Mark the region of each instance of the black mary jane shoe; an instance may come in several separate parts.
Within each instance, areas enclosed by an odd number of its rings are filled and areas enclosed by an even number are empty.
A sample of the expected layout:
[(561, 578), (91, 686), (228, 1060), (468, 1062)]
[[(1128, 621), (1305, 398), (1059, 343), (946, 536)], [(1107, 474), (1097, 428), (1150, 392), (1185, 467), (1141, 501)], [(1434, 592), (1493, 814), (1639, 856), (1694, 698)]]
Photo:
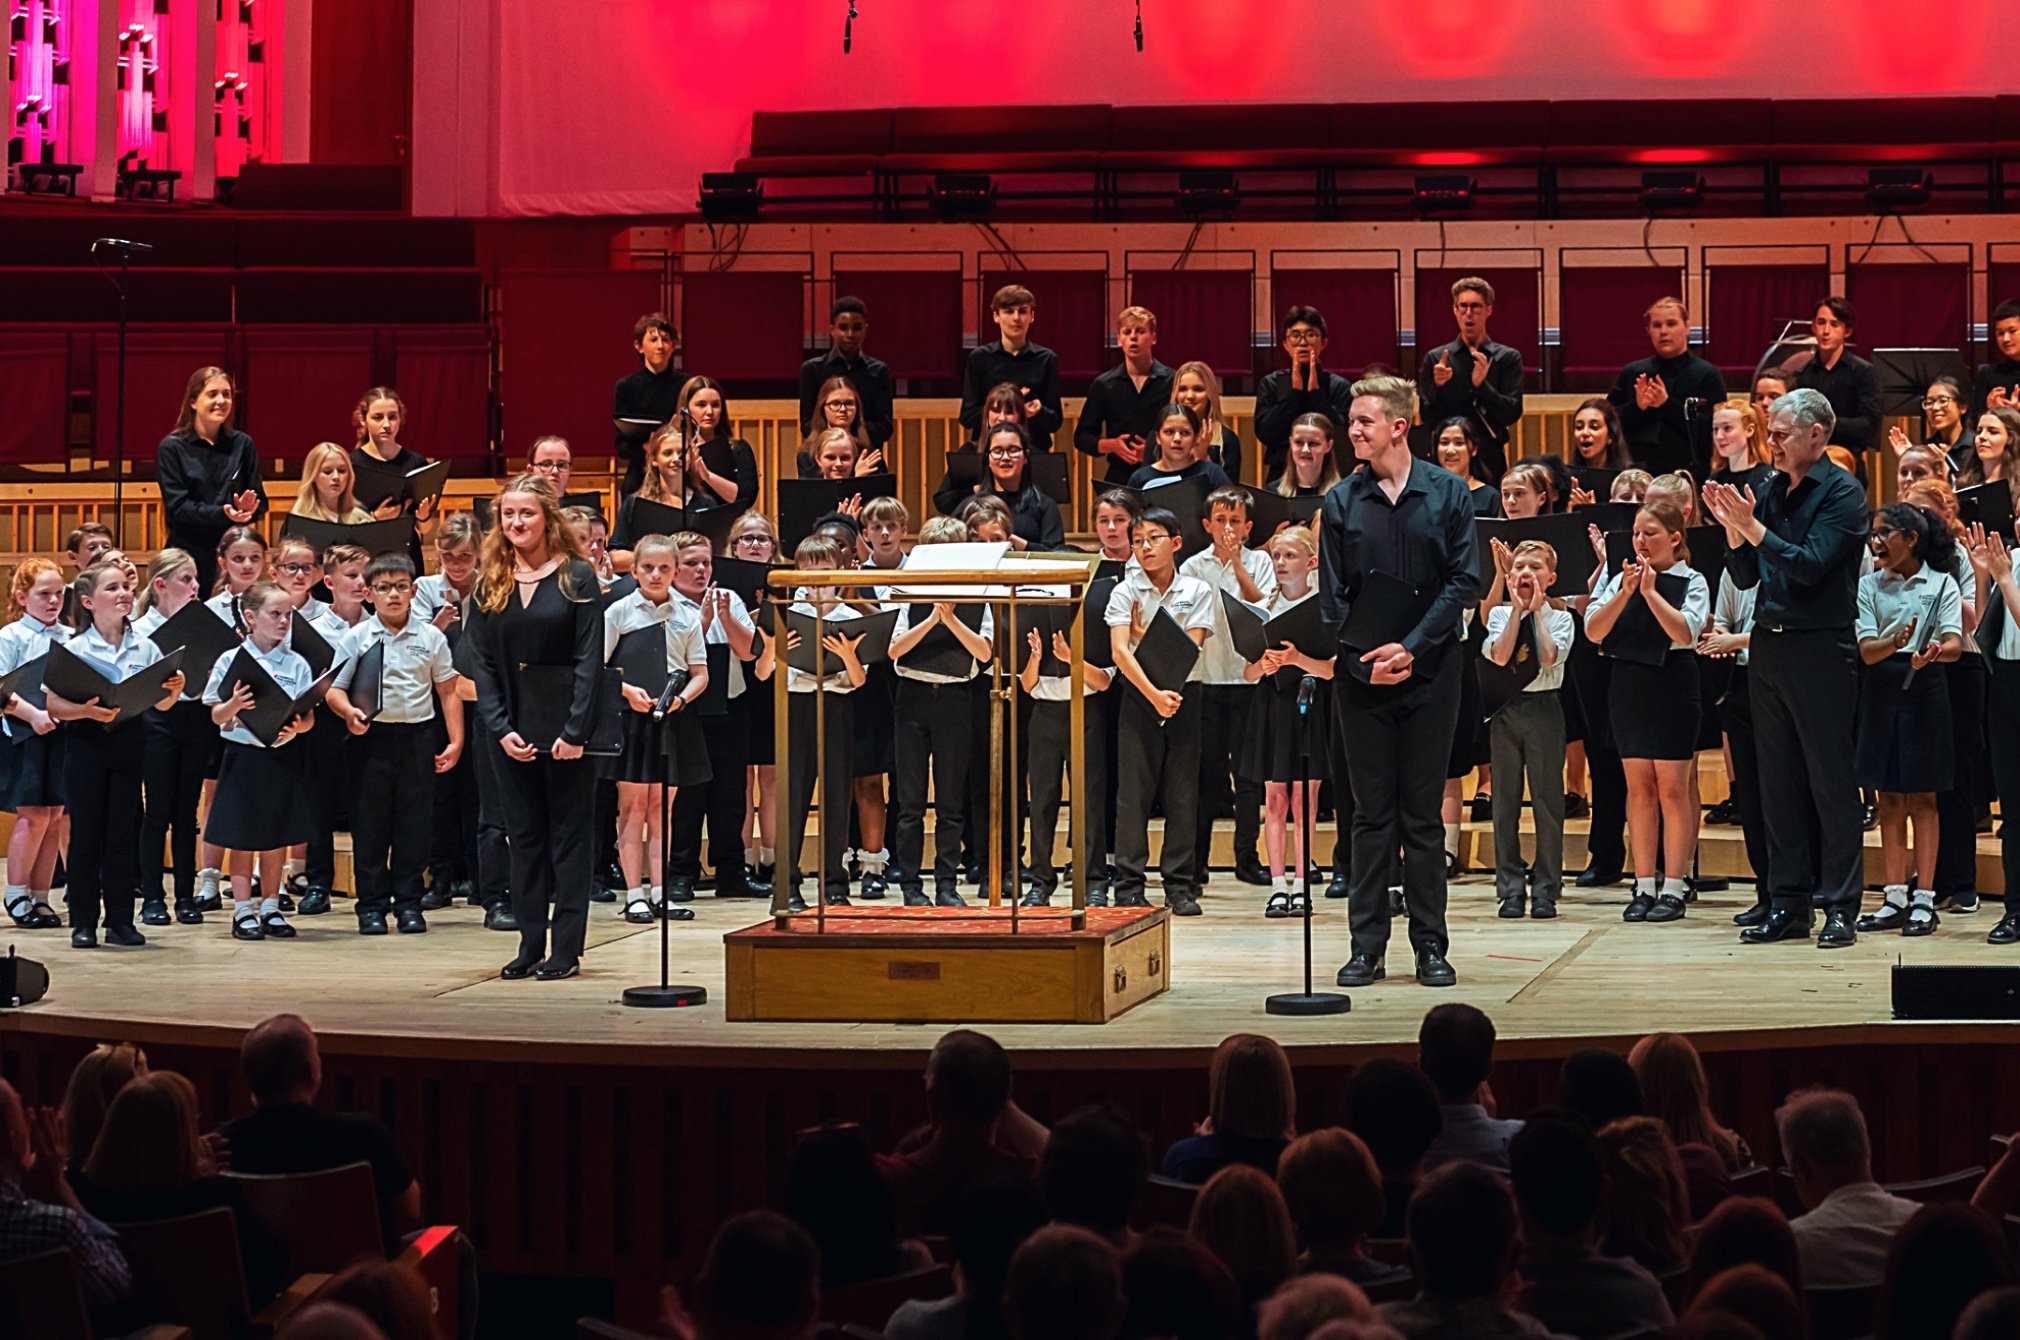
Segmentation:
[(193, 900), (178, 900), (175, 905), (174, 916), (176, 923), (184, 925), (197, 925), (203, 923), (204, 916), (202, 911)]
[(140, 919), (143, 924), (155, 926), (164, 926), (172, 924), (172, 919), (169, 913), (165, 900), (156, 898), (144, 901), (141, 910)]
[(691, 907), (675, 902), (666, 902), (656, 906), (656, 910), (663, 919), (670, 921), (692, 921), (696, 914)]
[(62, 918), (45, 902), (22, 897), (9, 904), (6, 910), (18, 928), (31, 930), (54, 929), (62, 927)]
[(263, 915), (261, 920), (263, 929), (267, 937), (283, 939), (295, 938), (297, 933), (294, 927), (287, 922), (279, 911)]
[(1642, 922), (1647, 920), (1649, 912), (1656, 906), (1656, 897), (1648, 893), (1636, 893), (1622, 912), (1622, 920), (1626, 922)]
[(1277, 890), (1272, 892), (1266, 903), (1264, 914), (1266, 918), (1277, 919), (1285, 918), (1291, 916), (1290, 897), (1289, 891)]
[(499, 974), (503, 980), (521, 980), (531, 977), (542, 962), (537, 951), (522, 951), (519, 955), (502, 967)]
[(536, 979), (542, 981), (555, 981), (573, 977), (579, 975), (580, 969), (579, 960), (551, 958), (537, 965), (533, 974)]
[(1908, 906), (1886, 903), (1872, 913), (1861, 916), (1857, 922), (1857, 929), (1862, 932), (1888, 932), (1902, 929), (1909, 920), (1909, 910)]
[(267, 938), (258, 915), (250, 913), (235, 918), (231, 933), (235, 939), (245, 941), (258, 941)]
[(1940, 919), (1934, 908), (1926, 904), (1917, 904), (1910, 907), (1902, 933), (1904, 937), (1920, 937), (1932, 934), (1940, 924)]
[(1685, 900), (1673, 893), (1665, 892), (1658, 896), (1653, 906), (1648, 909), (1643, 919), (1649, 923), (1661, 923), (1679, 920), (1685, 915), (1686, 907)]
[(1309, 906), (1307, 895), (1301, 890), (1293, 890), (1289, 896), (1289, 915), (1294, 918), (1303, 918), (1308, 914)]
[(623, 913), (623, 919), (630, 923), (650, 925), (655, 919), (653, 907), (646, 898), (633, 897), (627, 904)]

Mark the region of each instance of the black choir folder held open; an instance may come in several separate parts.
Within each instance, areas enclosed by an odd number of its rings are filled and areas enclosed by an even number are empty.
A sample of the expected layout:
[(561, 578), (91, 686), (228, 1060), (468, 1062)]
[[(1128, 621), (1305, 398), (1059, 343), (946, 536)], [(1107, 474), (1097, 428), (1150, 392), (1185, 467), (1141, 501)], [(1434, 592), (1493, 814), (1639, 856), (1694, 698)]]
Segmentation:
[(354, 494), (360, 507), (375, 511), (384, 502), (393, 501), (409, 512), (423, 502), (441, 497), (450, 471), (450, 462), (445, 460), (428, 463), (410, 470), (403, 469), (371, 459), (368, 452), (354, 453)]
[(242, 647), (232, 661), (220, 685), (219, 698), (227, 700), (233, 696), (237, 685), (244, 683), (253, 694), (253, 706), (240, 714), (239, 723), (265, 745), (271, 748), (281, 731), (292, 721), (308, 714), (323, 700), (334, 672), (325, 668), (300, 695), (290, 694), (280, 686), (248, 650)]
[(1371, 683), (1374, 663), (1361, 660), (1361, 654), (1399, 641), (1420, 623), (1435, 597), (1388, 573), (1377, 570), (1364, 574), (1359, 590), (1351, 602), (1339, 639), (1347, 672), (1362, 683)]
[(1337, 649), (1326, 633), (1317, 599), (1306, 599), (1273, 617), (1265, 618), (1262, 613), (1230, 592), (1222, 591), (1220, 595), (1224, 613), (1234, 647), (1245, 662), (1257, 662), (1270, 650), (1288, 643), (1301, 653), (1316, 658), (1331, 656)]
[(193, 683), (187, 692), (200, 692), (215, 664), (241, 640), (230, 624), (201, 601), (191, 600), (175, 615), (164, 621), (149, 638), (164, 653), (180, 650)]
[(100, 723), (108, 728), (126, 721), (162, 700), (167, 682), (179, 672), (185, 656), (179, 649), (122, 680), (113, 679), (114, 669), (63, 644), (55, 644), (47, 654), (43, 680), (44, 688), (71, 702), (85, 705), (95, 700), (99, 706), (115, 708), (119, 714), (114, 722)]
[[(46, 707), (46, 697), (42, 688), (47, 656), (45, 652), (0, 677), (0, 707), (4, 707), (10, 698), (18, 697), (22, 703), (41, 709)], [(6, 723), (6, 737), (10, 743), (21, 744), (35, 733), (26, 722), (10, 718)]]
[[(973, 655), (944, 624), (937, 624), (918, 641), (904, 658), (905, 667), (912, 671), (958, 677), (966, 676), (975, 665)], [(979, 633), (989, 606), (981, 603), (964, 603), (954, 605), (955, 616), (962, 624)], [(932, 616), (934, 602), (915, 602), (910, 605), (910, 627), (917, 628)]]
[(333, 523), (290, 514), (283, 522), (281, 533), (284, 537), (299, 537), (311, 545), (319, 557), (338, 544), (356, 545), (374, 556), (389, 553), (407, 553), (414, 541), (416, 524), (413, 515), (404, 515), (386, 520), (352, 524)]
[[(573, 703), (575, 667), (571, 665), (521, 664), (513, 672), (517, 689), (513, 725), (522, 740), (544, 754), (550, 751), (567, 726)], [(608, 666), (596, 667), (597, 681), (592, 697), (588, 739), (583, 744), (585, 755), (614, 756), (622, 751), (620, 710), (625, 710), (622, 700), (622, 674)]]
[[(1026, 455), (1026, 469), (1028, 480), (1063, 508), (1071, 504), (1071, 494), (1066, 455), (1047, 452)], [(946, 467), (942, 485), (970, 493), (988, 474), (985, 454), (972, 449), (945, 453)]]
[[(840, 673), (843, 667), (840, 657), (819, 646), (815, 617), (793, 609), (783, 608), (787, 632), (799, 634), (797, 645), (788, 646), (785, 659), (790, 667), (821, 678)], [(820, 622), (821, 631), (828, 635), (838, 634), (852, 638), (860, 635), (863, 639), (856, 649), (857, 659), (865, 666), (889, 658), (889, 648), (898, 615), (897, 610), (887, 610), (877, 614), (853, 619), (825, 619)]]
[(778, 504), (778, 534), (782, 550), (788, 553), (814, 530), (816, 521), (852, 497), (859, 497), (864, 501), (897, 494), (895, 475), (888, 473), (876, 473), (843, 480), (807, 479), (780, 479), (776, 481)]
[(315, 627), (312, 622), (297, 612), (291, 621), (288, 647), (307, 661), (313, 674), (320, 675), (334, 664), (336, 652), (334, 647)]
[(1039, 633), (1042, 651), (1040, 674), (1062, 678), (1070, 674), (1070, 663), (1057, 655), (1052, 643), (1054, 633), (1064, 635), (1070, 644), (1074, 617), (1082, 619), (1083, 653), (1085, 665), (1112, 670), (1114, 665), (1111, 634), (1104, 618), (1108, 600), (1120, 578), (1096, 576), (1079, 605), (1043, 604), (1020, 604), (1015, 608), (1013, 639), (1006, 668), (1021, 672), (1030, 654), (1028, 632)]

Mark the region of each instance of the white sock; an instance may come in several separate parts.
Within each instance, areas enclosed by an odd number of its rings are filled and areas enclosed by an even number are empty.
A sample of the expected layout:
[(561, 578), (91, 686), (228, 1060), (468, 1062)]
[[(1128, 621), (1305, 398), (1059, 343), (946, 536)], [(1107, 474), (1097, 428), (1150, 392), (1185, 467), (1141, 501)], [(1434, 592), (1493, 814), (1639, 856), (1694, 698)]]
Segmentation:
[(234, 921), (240, 920), (253, 915), (253, 909), (250, 900), (234, 898), (233, 909), (233, 915)]
[(1883, 893), (1884, 905), (1900, 908), (1905, 908), (1909, 902), (1909, 890), (1907, 884), (1886, 885)]
[(222, 872), (216, 868), (206, 867), (198, 871), (197, 884), (197, 892), (199, 896), (210, 897), (218, 894)]
[(744, 858), (747, 865), (754, 867), (760, 863), (758, 858), (759, 854), (757, 847), (744, 847)]
[(1288, 894), (1290, 890), (1290, 882), (1287, 876), (1272, 876), (1272, 892)]
[(262, 899), (260, 910), (263, 917), (279, 915), (278, 896), (267, 896)]
[(859, 851), (856, 853), (862, 873), (882, 875), (886, 871), (889, 855), (887, 848), (874, 852)]
[(1685, 899), (1687, 894), (1687, 887), (1684, 880), (1665, 878), (1661, 881), (1660, 892), (1681, 900)]
[(664, 889), (660, 886), (653, 886), (640, 891), (647, 894), (651, 903), (657, 905), (664, 903)]
[(4, 890), (4, 904), (10, 909), (20, 903), (28, 900), (29, 896), (28, 889), (24, 885), (6, 884)]
[(1934, 891), (1925, 889), (1915, 889), (1912, 895), (1913, 906), (1933, 909), (1936, 896)]
[(1636, 876), (1634, 883), (1634, 891), (1636, 896), (1654, 896), (1657, 891), (1657, 883), (1654, 877), (1644, 877)]
[(1457, 855), (1460, 849), (1461, 831), (1461, 824), (1457, 822), (1443, 824), (1444, 836), (1444, 850), (1451, 855)]
[(290, 884), (296, 871), (295, 865), (290, 861), (284, 861), (281, 870), (281, 883), (284, 888)]
[(27, 890), (29, 899), (35, 902), (48, 903), (52, 892), (50, 889), (31, 889)]
[(758, 864), (762, 866), (774, 866), (776, 862), (776, 849), (772, 847), (762, 847), (758, 848), (759, 858)]

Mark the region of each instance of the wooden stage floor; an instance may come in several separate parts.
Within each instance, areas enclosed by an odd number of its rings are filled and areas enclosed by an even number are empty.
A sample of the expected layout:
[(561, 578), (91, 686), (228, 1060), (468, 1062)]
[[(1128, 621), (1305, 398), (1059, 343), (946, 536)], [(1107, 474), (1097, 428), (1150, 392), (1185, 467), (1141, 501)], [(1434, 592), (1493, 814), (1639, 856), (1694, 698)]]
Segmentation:
[[(1571, 891), (1555, 921), (1498, 920), (1488, 877), (1467, 875), (1451, 887), (1451, 955), (1460, 985), (1440, 992), (1414, 985), (1404, 922), (1395, 922), (1388, 981), (1352, 992), (1352, 1013), (1327, 1019), (1279, 1019), (1263, 1012), (1268, 993), (1299, 988), (1299, 922), (1261, 916), (1265, 892), (1218, 874), (1204, 892), (1202, 917), (1173, 920), (1171, 990), (1108, 1025), (990, 1026), (1010, 1048), (1050, 1051), (1062, 1066), (1097, 1064), (1100, 1053), (1204, 1051), (1234, 1031), (1266, 1032), (1292, 1047), (1408, 1049), (1427, 1008), (1446, 999), (1474, 1002), (1493, 1015), (1508, 1056), (1556, 1056), (1587, 1040), (1626, 1039), (1660, 1028), (1690, 1032), (1708, 1049), (1785, 1045), (1799, 1038), (1855, 1046), (1865, 1035), (1901, 1043), (1916, 1026), (1888, 1024), (1891, 964), (2020, 964), (2020, 951), (1989, 947), (1983, 939), (1999, 915), (1995, 899), (1973, 916), (1946, 916), (1939, 933), (1921, 940), (1867, 934), (1851, 949), (1823, 953), (1810, 944), (1742, 947), (1729, 917), (1752, 900), (1748, 883), (1703, 898), (1680, 923), (1630, 926), (1618, 918), (1627, 890)], [(426, 936), (360, 938), (344, 901), (329, 916), (296, 919), (297, 941), (239, 944), (216, 913), (205, 926), (151, 928), (145, 949), (72, 951), (64, 931), (12, 935), (20, 952), (49, 964), (54, 984), (43, 1003), (0, 1016), (0, 1029), (97, 1039), (202, 1038), (211, 1046), (277, 1010), (300, 1012), (328, 1037), (327, 1047), (396, 1056), (502, 1061), (535, 1055), (623, 1066), (689, 1061), (714, 1064), (895, 1065), (861, 1053), (919, 1053), (941, 1025), (730, 1023), (724, 1018), (724, 933), (761, 921), (760, 904), (698, 896), (696, 920), (672, 926), (672, 979), (707, 986), (707, 1005), (679, 1011), (628, 1010), (617, 1003), (622, 987), (657, 980), (659, 930), (622, 922), (614, 904), (592, 904), (590, 950), (582, 977), (558, 983), (500, 981), (495, 971), (515, 951), (515, 936), (485, 930), (473, 909), (431, 914)], [(1349, 950), (1344, 902), (1320, 899), (1313, 929), (1315, 984), (1327, 989)]]

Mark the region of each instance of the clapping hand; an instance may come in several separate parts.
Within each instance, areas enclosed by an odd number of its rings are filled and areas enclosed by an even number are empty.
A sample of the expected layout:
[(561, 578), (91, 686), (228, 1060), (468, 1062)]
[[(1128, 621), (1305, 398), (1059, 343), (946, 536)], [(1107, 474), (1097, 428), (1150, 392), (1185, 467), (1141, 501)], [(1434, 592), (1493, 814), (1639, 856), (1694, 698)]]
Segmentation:
[(1661, 407), (1667, 403), (1669, 396), (1668, 388), (1661, 378), (1642, 373), (1636, 379), (1634, 391), (1637, 406), (1642, 412)]
[(1490, 362), (1485, 352), (1475, 347), (1471, 352), (1473, 362), (1471, 376), (1472, 385), (1477, 388), (1485, 383), (1490, 367)]
[(258, 507), (259, 497), (256, 491), (247, 488), (238, 493), (223, 509), (227, 518), (234, 523), (243, 524), (252, 521)]
[(1448, 348), (1440, 351), (1439, 359), (1432, 367), (1432, 375), (1435, 384), (1441, 387), (1447, 385), (1451, 380), (1454, 374), (1449, 362), (1450, 352)]

